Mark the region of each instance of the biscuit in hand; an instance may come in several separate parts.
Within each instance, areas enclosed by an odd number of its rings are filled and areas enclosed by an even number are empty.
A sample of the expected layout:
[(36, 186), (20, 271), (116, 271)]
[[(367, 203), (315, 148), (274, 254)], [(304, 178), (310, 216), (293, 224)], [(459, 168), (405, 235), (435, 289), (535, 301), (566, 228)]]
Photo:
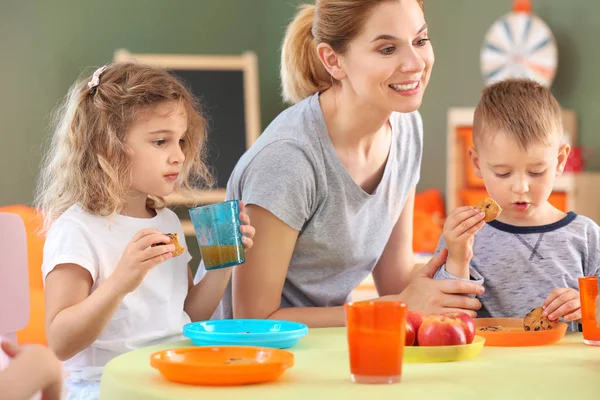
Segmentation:
[(176, 233), (171, 234), (171, 233), (164, 234), (169, 237), (171, 241), (167, 243), (157, 243), (152, 245), (152, 247), (162, 245), (170, 244), (174, 244), (175, 245), (175, 249), (172, 253), (173, 257), (176, 257), (184, 253), (185, 249), (179, 242), (178, 238), (178, 234)]
[(543, 315), (543, 308), (540, 306), (527, 313), (523, 321), (523, 326), (525, 331), (531, 331), (550, 330), (558, 328), (559, 322), (557, 321), (552, 321)]
[(488, 197), (483, 202), (477, 203), (474, 207), (481, 211), (485, 213), (484, 222), (490, 222), (497, 218), (501, 214), (502, 209), (493, 199)]

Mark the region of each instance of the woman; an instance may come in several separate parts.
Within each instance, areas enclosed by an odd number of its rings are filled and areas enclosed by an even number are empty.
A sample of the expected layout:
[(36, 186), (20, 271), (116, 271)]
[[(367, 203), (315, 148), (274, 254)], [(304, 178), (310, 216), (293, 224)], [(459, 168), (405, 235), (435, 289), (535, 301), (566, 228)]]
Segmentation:
[(283, 44), (281, 74), (284, 99), (295, 104), (277, 117), (238, 163), (228, 183), (227, 197), (245, 200), (248, 213), (256, 228), (255, 244), (244, 265), (235, 268), (232, 281), (216, 313), (215, 318), (264, 318), (294, 320), (316, 327), (344, 326), (344, 303), (353, 289), (371, 272), (381, 299), (406, 301), (411, 309), (422, 309), (429, 313), (462, 310), (472, 313), (481, 306), (471, 294), (483, 293), (483, 287), (470, 282), (434, 281), (430, 277), (444, 263), (445, 251), (423, 268), (414, 269), (412, 246), (412, 226), (415, 189), (419, 176), (422, 148), (422, 124), (418, 110), (435, 61), (420, 0), (319, 0), (316, 5), (303, 6), (288, 28)]

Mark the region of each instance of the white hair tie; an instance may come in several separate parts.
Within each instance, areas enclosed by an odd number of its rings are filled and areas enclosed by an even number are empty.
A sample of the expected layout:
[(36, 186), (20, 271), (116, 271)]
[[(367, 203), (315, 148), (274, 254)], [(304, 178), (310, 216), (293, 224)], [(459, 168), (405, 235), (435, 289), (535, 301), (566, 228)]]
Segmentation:
[(106, 65), (97, 69), (93, 74), (91, 79), (87, 84), (90, 89), (90, 94), (94, 94), (96, 91), (96, 87), (99, 85), (100, 81), (100, 77), (102, 73), (106, 70), (107, 66)]

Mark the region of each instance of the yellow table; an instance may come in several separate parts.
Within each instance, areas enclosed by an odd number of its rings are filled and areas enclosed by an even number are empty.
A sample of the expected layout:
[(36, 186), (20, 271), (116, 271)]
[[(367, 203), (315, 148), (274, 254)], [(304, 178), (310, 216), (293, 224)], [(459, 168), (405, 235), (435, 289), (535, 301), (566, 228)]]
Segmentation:
[(334, 400), (360, 399), (365, 400), (392, 399), (396, 400), (429, 399), (441, 400), (458, 399), (527, 399), (596, 400), (600, 398), (600, 348), (585, 346), (580, 333), (568, 333), (562, 341), (552, 346), (520, 348), (485, 347), (479, 357), (463, 362), (428, 364), (404, 364), (402, 382), (394, 385), (360, 385), (349, 382), (349, 367), (345, 331), (343, 328), (313, 329), (290, 350), (295, 354), (295, 366), (285, 372), (279, 380), (272, 383), (229, 388), (189, 386), (169, 382), (149, 365), (149, 355), (157, 350), (192, 345), (188, 340), (150, 347), (125, 354), (107, 363), (101, 383), (101, 399), (116, 400), (189, 399), (216, 400), (220, 399), (301, 400), (329, 399)]

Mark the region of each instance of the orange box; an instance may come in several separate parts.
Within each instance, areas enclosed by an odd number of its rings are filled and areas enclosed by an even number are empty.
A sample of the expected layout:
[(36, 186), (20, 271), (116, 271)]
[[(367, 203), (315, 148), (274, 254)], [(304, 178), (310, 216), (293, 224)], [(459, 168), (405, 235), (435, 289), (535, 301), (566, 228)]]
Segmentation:
[(578, 277), (581, 307), (583, 332), (584, 343), (589, 345), (600, 346), (600, 327), (598, 319), (595, 317), (600, 313), (596, 310), (598, 303), (598, 277), (595, 276)]
[(476, 176), (470, 161), (468, 154), (468, 148), (474, 145), (472, 134), (472, 127), (459, 127), (456, 129), (457, 133), (457, 137), (459, 140), (459, 144), (462, 154), (462, 159), (464, 163), (464, 168), (466, 184), (468, 187), (475, 188), (483, 188), (485, 187), (483, 179), (479, 178)]
[(397, 383), (401, 381), (403, 354), (405, 339), (406, 319), (408, 307), (405, 303), (392, 301), (366, 301), (345, 304), (351, 376), (352, 381), (356, 383)]

